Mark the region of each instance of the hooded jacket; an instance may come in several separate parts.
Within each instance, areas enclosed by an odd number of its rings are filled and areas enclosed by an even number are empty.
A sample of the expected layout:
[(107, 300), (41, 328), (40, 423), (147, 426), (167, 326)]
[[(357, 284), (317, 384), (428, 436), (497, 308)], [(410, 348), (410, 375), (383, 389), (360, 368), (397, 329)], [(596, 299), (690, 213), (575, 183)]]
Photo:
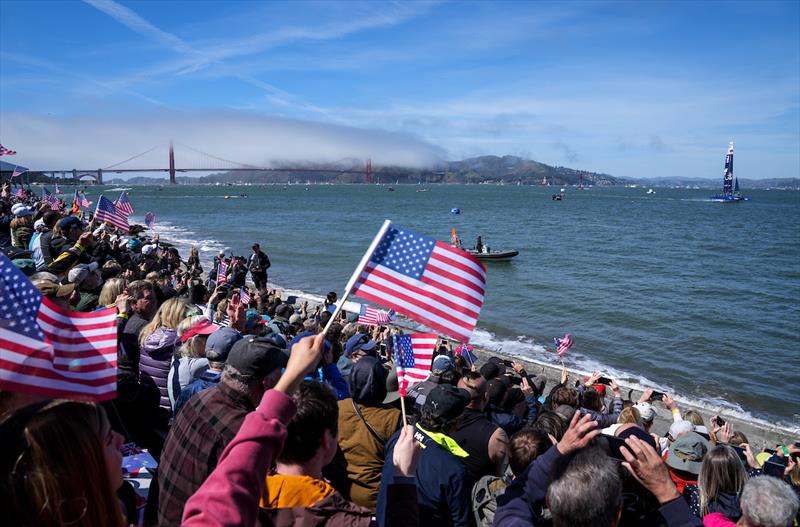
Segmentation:
[(370, 510), (348, 501), (324, 481), (307, 476), (286, 476), (278, 474), (267, 477), (267, 497), (262, 499), (260, 515), (262, 523), (278, 527), (300, 525), (306, 526), (353, 527), (368, 527), (371, 522), (372, 514)]
[(159, 408), (167, 415), (171, 414), (171, 408), (168, 391), (168, 377), (173, 355), (180, 346), (180, 340), (175, 330), (161, 327), (148, 337), (141, 348), (139, 364), (141, 383), (154, 385), (159, 389), (160, 395)]

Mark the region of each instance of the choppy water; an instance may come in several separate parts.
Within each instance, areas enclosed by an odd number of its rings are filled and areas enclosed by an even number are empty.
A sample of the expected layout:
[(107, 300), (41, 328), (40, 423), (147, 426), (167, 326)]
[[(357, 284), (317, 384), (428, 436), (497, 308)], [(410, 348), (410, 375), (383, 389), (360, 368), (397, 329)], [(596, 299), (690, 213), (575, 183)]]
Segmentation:
[[(546, 362), (555, 362), (551, 338), (571, 332), (577, 342), (567, 356), (576, 367), (603, 369), (630, 382), (671, 389), (687, 398), (794, 427), (800, 426), (800, 252), (800, 192), (751, 191), (752, 202), (728, 205), (707, 202), (710, 191), (658, 189), (656, 195), (646, 195), (644, 189), (598, 188), (582, 191), (569, 189), (562, 203), (549, 199), (555, 188), (504, 186), (428, 186), (428, 192), (418, 193), (415, 186), (399, 186), (391, 193), (386, 186), (171, 187), (134, 187), (130, 194), (140, 222), (145, 210), (155, 212), (162, 235), (182, 243), (198, 242), (208, 259), (220, 248), (231, 248), (236, 254), (248, 254), (251, 243), (258, 240), (273, 262), (270, 279), (285, 287), (323, 294), (332, 289), (340, 292), (384, 218), (403, 226), (447, 241), (453, 226), (468, 245), (479, 233), (491, 248), (517, 248), (521, 254), (510, 263), (489, 265), (488, 292), (474, 343)], [(450, 215), (451, 207), (461, 207), (462, 215)], [(245, 192), (249, 197), (224, 199)]]

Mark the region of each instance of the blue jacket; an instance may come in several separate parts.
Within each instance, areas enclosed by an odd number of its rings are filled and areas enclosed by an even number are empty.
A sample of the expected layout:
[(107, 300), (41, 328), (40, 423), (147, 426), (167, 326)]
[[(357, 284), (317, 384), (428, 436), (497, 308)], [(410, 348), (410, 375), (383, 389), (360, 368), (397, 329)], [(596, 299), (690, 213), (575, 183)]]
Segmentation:
[(219, 383), (222, 373), (206, 370), (201, 376), (186, 386), (181, 392), (175, 403), (174, 415), (177, 415), (182, 406), (194, 395), (209, 388), (216, 386)]
[[(460, 459), (431, 439), (423, 432), (416, 428), (415, 437), (422, 447), (421, 454), (416, 470), (417, 500), (419, 504), (419, 525), (441, 527), (469, 527), (471, 514), (471, 490), (467, 484), (466, 470)], [(394, 481), (393, 450), (399, 436), (399, 430), (387, 442), (376, 513), (379, 527), (387, 526), (385, 515), (387, 508), (387, 489)]]
[(527, 394), (525, 398), (528, 409), (528, 414), (524, 417), (520, 417), (509, 412), (504, 411), (492, 405), (488, 405), (487, 416), (490, 421), (504, 430), (509, 437), (527, 425), (535, 423), (538, 417), (538, 402), (534, 394)]

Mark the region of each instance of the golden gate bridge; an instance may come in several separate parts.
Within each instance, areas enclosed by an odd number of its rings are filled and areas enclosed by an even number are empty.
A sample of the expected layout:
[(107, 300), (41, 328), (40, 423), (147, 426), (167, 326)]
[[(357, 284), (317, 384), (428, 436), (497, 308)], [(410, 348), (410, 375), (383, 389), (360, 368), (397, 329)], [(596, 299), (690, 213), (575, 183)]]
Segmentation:
[[(176, 184), (176, 174), (185, 172), (248, 171), (271, 172), (275, 173), (364, 174), (366, 183), (376, 182), (371, 159), (366, 159), (364, 164), (347, 168), (289, 167), (259, 166), (223, 158), (200, 150), (184, 144), (171, 141), (168, 147), (168, 167), (152, 167), (146, 163), (141, 166), (135, 166), (137, 160), (153, 163), (152, 156), (146, 157), (164, 147), (158, 145), (123, 160), (98, 169), (44, 170), (29, 169), (29, 172), (37, 172), (47, 175), (56, 180), (58, 174), (63, 178), (71, 177), (75, 182), (86, 181), (90, 178), (97, 184), (103, 184), (104, 173), (141, 173), (168, 172), (170, 184)], [(183, 151), (192, 154), (184, 158), (183, 165), (176, 167), (175, 144)], [(345, 160), (354, 165), (354, 160)]]

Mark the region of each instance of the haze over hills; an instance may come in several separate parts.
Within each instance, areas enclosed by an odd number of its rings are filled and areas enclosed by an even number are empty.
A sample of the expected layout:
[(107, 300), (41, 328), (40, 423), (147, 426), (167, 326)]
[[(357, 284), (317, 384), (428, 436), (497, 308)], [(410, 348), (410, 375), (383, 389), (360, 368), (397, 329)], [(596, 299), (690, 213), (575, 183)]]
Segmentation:
[[(507, 184), (538, 185), (546, 182), (554, 186), (578, 185), (583, 175), (583, 185), (609, 186), (634, 184), (661, 187), (697, 187), (715, 189), (721, 186), (721, 177), (704, 179), (675, 177), (659, 178), (621, 178), (602, 173), (559, 166), (551, 166), (534, 160), (524, 159), (517, 156), (497, 156), (489, 155), (448, 162), (434, 168), (422, 169), (394, 166), (373, 166), (372, 182), (391, 184), (443, 183), (448, 184)], [(244, 183), (259, 184), (300, 182), (323, 183), (367, 183), (363, 160), (353, 159), (336, 165), (324, 164), (282, 164), (293, 171), (265, 171), (261, 170), (225, 172), (198, 177), (177, 176), (177, 182), (187, 184)], [(758, 180), (740, 179), (741, 188), (773, 188), (800, 189), (800, 178), (774, 178)], [(141, 185), (165, 183), (166, 178), (134, 177), (126, 180), (111, 178), (110, 183)]]

